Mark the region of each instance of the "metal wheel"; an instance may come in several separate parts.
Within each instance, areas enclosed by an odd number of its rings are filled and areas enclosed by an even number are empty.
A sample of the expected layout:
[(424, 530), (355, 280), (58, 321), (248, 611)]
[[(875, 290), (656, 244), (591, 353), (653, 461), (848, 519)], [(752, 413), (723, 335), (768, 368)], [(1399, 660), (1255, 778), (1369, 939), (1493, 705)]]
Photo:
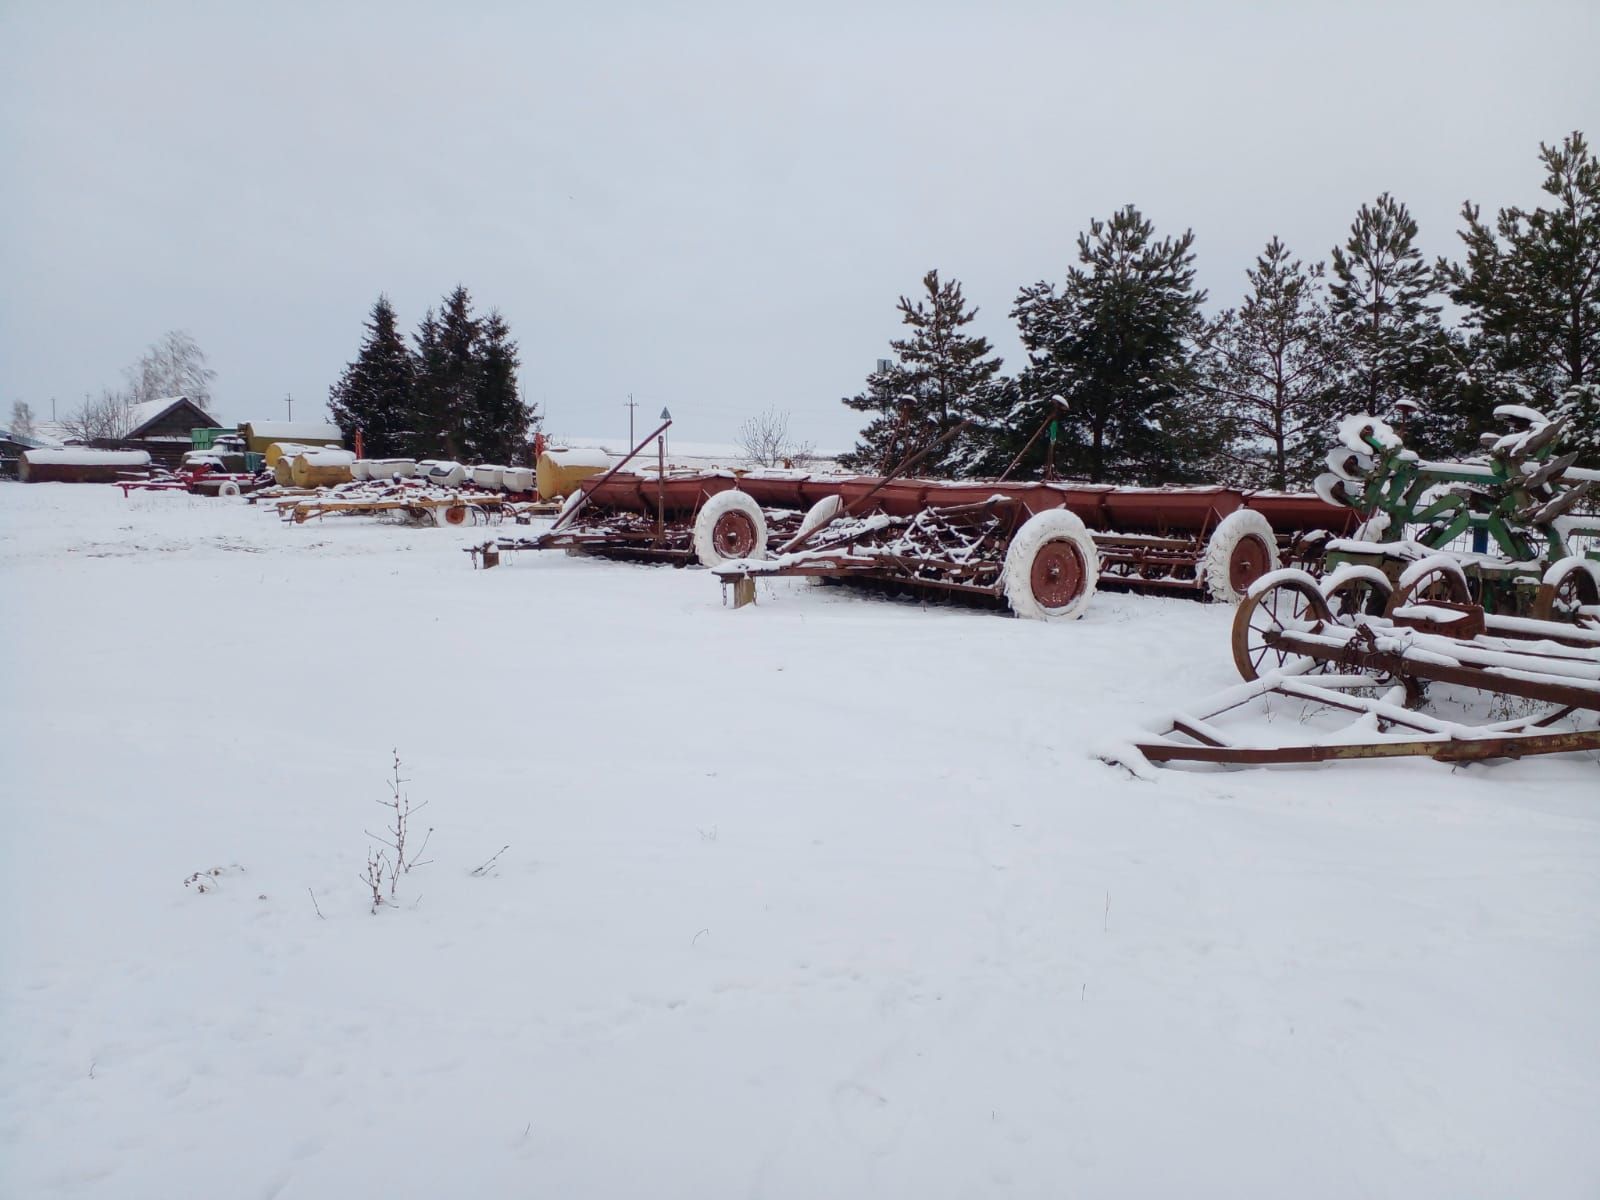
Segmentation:
[(1010, 608), (1021, 617), (1042, 620), (1076, 619), (1084, 613), (1098, 584), (1098, 555), (1091, 537), (1077, 516), (1064, 509), (1049, 509), (1027, 518), (1010, 540), (1001, 571), (1001, 589)]
[(453, 526), (463, 526), (469, 523), (471, 517), (471, 513), (468, 506), (464, 504), (453, 504), (442, 510), (443, 520), (445, 524)]
[(1398, 610), (1408, 605), (1436, 600), (1463, 604), (1472, 602), (1464, 574), (1458, 564), (1451, 560), (1428, 559), (1416, 564), (1403, 575), (1400, 584), (1389, 599), (1383, 615), (1392, 618)]
[(757, 532), (754, 524), (745, 512), (735, 509), (721, 513), (713, 526), (711, 535), (713, 544), (718, 554), (725, 559), (741, 559), (749, 557), (757, 543)]
[(1301, 572), (1283, 572), (1267, 586), (1247, 597), (1236, 611), (1233, 625), (1232, 648), (1235, 665), (1245, 681), (1256, 680), (1264, 672), (1282, 669), (1291, 654), (1270, 644), (1269, 636), (1290, 631), (1310, 631), (1334, 619), (1328, 604), (1312, 577)]
[(1335, 621), (1341, 624), (1353, 625), (1357, 616), (1383, 616), (1386, 610), (1393, 590), (1392, 582), (1381, 571), (1372, 567), (1353, 567), (1337, 572), (1324, 580), (1321, 590)]
[(1537, 594), (1531, 615), (1536, 619), (1568, 622), (1589, 626), (1600, 624), (1600, 565), (1579, 556), (1570, 556), (1552, 565), (1545, 575)]
[(1052, 610), (1064, 608), (1082, 592), (1087, 572), (1083, 557), (1076, 544), (1069, 540), (1060, 540), (1047, 543), (1040, 547), (1031, 564), (1029, 579), (1030, 590), (1035, 600), (1043, 609)]

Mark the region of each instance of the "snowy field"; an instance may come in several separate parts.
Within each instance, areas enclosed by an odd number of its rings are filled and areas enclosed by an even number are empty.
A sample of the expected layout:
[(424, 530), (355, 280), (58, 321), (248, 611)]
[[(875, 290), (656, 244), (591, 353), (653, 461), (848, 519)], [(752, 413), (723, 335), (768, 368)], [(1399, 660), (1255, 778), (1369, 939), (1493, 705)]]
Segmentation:
[[(87, 486), (0, 484), (0, 581), (6, 636), (0, 719), (0, 1191), (6, 1198), (869, 1197), (1589, 1197), (1600, 1194), (1600, 770), (1592, 754), (1457, 769), (1421, 760), (1258, 771), (1169, 771), (1143, 781), (1093, 756), (1167, 708), (1232, 683), (1225, 608), (1102, 593), (1083, 622), (1058, 627), (783, 582), (734, 612), (705, 573), (533, 554), (476, 574), (461, 549), (482, 530), (403, 529), (352, 519), (289, 528), (246, 504)], [(396, 748), (434, 860), (401, 881), (397, 907), (368, 915), (362, 871)], [(201, 895), (184, 879), (215, 866), (218, 888)]]

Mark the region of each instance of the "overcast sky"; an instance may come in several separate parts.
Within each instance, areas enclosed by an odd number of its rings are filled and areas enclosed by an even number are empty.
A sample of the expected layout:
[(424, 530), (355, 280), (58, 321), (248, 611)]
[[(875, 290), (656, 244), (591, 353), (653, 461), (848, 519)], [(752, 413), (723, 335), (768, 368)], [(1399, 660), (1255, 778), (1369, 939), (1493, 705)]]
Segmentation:
[(456, 282), (505, 315), (522, 347), (522, 381), (558, 435), (625, 434), (629, 391), (649, 416), (669, 405), (685, 440), (729, 440), (745, 414), (769, 406), (791, 410), (796, 431), (827, 448), (849, 445), (860, 418), (842, 407), (900, 329), (894, 303), (932, 266), (960, 279), (1010, 371), (1022, 358), (1007, 313), (1020, 284), (1063, 276), (1087, 221), (1134, 202), (1167, 234), (1194, 228), (1200, 277), (1215, 307), (1236, 303), (1252, 258), (1274, 233), (1307, 258), (1325, 258), (1361, 204), (1388, 188), (1412, 207), (1428, 254), (1456, 253), (1459, 206), (1537, 203), (1538, 145), (1578, 128), (1600, 141), (1600, 3), (1336, 3), (636, 4), (89, 4), (0, 0), (0, 398), (71, 409), (171, 327), (190, 330), (217, 368), (218, 417), (281, 420), (291, 392), (296, 416), (321, 414), (329, 385), (356, 350), (371, 301), (387, 291), (408, 328)]

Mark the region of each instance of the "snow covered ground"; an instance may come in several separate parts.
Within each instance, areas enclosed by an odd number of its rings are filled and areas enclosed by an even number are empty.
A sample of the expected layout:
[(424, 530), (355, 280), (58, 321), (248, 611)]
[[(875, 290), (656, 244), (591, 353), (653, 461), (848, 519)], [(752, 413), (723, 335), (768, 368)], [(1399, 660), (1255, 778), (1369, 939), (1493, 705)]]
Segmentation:
[[(397, 528), (349, 519), (289, 528), (243, 503), (62, 485), (0, 485), (0, 583), (6, 647), (0, 707), (0, 1195), (8, 1197), (1044, 1197), (1595, 1197), (1600, 1173), (1600, 766), (1591, 755), (1463, 768), (1408, 761), (1266, 771), (1171, 771), (1141, 782), (1092, 754), (1166, 708), (1231, 683), (1226, 610), (1187, 601), (1101, 594), (1083, 622), (1058, 627), (782, 582), (734, 612), (706, 573), (534, 554), (477, 574), (459, 549), (483, 531)], [(434, 859), (401, 882), (398, 907), (369, 915), (359, 879), (396, 747)], [(215, 866), (219, 888), (200, 895), (184, 878)]]

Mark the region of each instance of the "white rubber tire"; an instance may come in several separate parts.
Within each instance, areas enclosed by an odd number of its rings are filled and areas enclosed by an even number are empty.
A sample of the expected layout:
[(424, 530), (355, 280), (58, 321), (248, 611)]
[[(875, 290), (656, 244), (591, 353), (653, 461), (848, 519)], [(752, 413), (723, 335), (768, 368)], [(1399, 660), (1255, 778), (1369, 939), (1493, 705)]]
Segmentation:
[(225, 481), (218, 487), (218, 497), (236, 497), (241, 495), (241, 489), (238, 483), (233, 481)]
[[(1082, 521), (1067, 509), (1053, 509), (1033, 515), (1020, 527), (1008, 546), (1002, 571), (1002, 585), (1009, 608), (1020, 617), (1042, 620), (1069, 620), (1081, 617), (1091, 601), (1098, 583), (1099, 563), (1097, 548)], [(1057, 607), (1046, 606), (1034, 593), (1032, 576), (1035, 559), (1049, 544), (1068, 541), (1076, 552), (1084, 573), (1083, 588), (1066, 603)]]
[(706, 567), (714, 567), (731, 560), (718, 550), (714, 534), (719, 520), (731, 513), (736, 513), (748, 520), (754, 531), (753, 548), (743, 557), (751, 559), (764, 559), (767, 553), (768, 532), (765, 517), (759, 504), (746, 493), (731, 489), (716, 494), (705, 503), (696, 517), (693, 532), (693, 546), (698, 563)]
[(1240, 508), (1222, 519), (1207, 542), (1201, 565), (1203, 583), (1210, 598), (1220, 603), (1237, 604), (1244, 599), (1254, 580), (1247, 581), (1242, 589), (1234, 585), (1231, 569), (1235, 552), (1245, 539), (1256, 539), (1265, 568), (1257, 575), (1257, 579), (1278, 570), (1281, 565), (1275, 534), (1268, 519), (1257, 510)]

